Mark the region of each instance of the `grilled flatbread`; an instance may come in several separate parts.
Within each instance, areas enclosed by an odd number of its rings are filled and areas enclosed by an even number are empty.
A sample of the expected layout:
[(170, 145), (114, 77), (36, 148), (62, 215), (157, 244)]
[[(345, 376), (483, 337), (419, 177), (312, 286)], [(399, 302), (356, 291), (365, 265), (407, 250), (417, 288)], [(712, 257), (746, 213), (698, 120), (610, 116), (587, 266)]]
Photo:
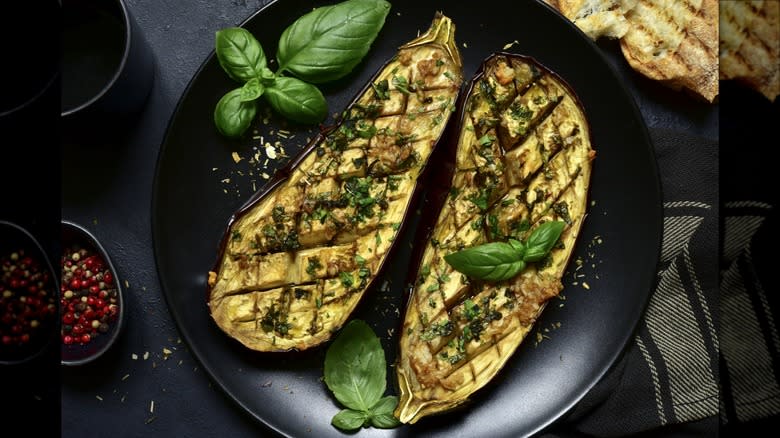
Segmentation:
[(603, 36), (614, 38), (619, 38), (625, 35), (630, 25), (625, 16), (636, 4), (638, 0), (544, 0), (559, 11), (592, 39), (595, 40)]
[[(558, 10), (591, 38), (595, 40), (603, 36), (621, 39), (622, 52), (632, 68), (651, 79), (657, 80), (674, 89), (684, 89), (709, 102), (713, 102), (719, 93), (717, 48), (718, 42), (718, 0), (543, 0)], [(744, 8), (749, 2), (725, 2), (730, 3), (745, 3)]]
[(760, 92), (770, 100), (774, 100), (780, 92), (780, 2), (774, 0), (770, 1), (720, 1), (720, 79), (735, 79)]
[(621, 39), (621, 49), (626, 59), (633, 68), (649, 78), (660, 81), (674, 89), (685, 89), (709, 102), (713, 102), (719, 93), (718, 74), (718, 0), (639, 0), (635, 7), (627, 13), (626, 17), (630, 24), (629, 30)]

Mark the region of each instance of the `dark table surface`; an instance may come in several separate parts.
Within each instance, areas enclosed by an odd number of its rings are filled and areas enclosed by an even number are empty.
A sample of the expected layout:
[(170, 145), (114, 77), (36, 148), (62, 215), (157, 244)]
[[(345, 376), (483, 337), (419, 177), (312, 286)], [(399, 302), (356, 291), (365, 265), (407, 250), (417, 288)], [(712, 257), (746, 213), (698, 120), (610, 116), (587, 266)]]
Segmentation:
[[(187, 0), (151, 2), (139, 0), (128, 0), (129, 7), (140, 25), (156, 59), (155, 81), (149, 99), (133, 127), (102, 145), (86, 147), (70, 141), (63, 146), (62, 218), (81, 223), (93, 231), (111, 254), (122, 282), (128, 285), (126, 307), (128, 314), (125, 330), (115, 347), (93, 364), (73, 369), (63, 369), (61, 387), (62, 411), (62, 435), (70, 437), (119, 435), (124, 436), (263, 436), (271, 433), (239, 408), (213, 384), (188, 349), (171, 317), (159, 284), (154, 257), (150, 211), (156, 161), (168, 122), (189, 81), (213, 50), (214, 32), (221, 28), (238, 25), (268, 2), (263, 0)], [(694, 101), (683, 94), (669, 90), (640, 76), (627, 66), (616, 43), (607, 41), (599, 44), (632, 93), (649, 128), (664, 127), (686, 131), (711, 139), (718, 138), (718, 106)], [(93, 169), (94, 178), (87, 180), (78, 175), (83, 169)], [(168, 349), (173, 352), (166, 360), (162, 349)]]

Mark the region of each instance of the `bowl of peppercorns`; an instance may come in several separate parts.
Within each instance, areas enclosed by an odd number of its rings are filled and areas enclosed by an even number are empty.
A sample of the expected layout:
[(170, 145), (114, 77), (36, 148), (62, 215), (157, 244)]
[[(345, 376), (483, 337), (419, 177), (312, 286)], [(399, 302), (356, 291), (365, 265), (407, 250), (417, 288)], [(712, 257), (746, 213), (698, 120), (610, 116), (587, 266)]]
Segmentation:
[(0, 364), (12, 365), (28, 362), (41, 354), (56, 338), (57, 292), (57, 278), (45, 251), (33, 234), (18, 224), (0, 220)]
[(62, 239), (60, 302), (60, 318), (61, 364), (66, 365), (80, 365), (93, 361), (102, 355), (114, 344), (120, 333), (124, 322), (124, 310), (123, 291), (112, 262), (107, 252), (95, 236), (84, 227), (73, 222), (62, 220)]

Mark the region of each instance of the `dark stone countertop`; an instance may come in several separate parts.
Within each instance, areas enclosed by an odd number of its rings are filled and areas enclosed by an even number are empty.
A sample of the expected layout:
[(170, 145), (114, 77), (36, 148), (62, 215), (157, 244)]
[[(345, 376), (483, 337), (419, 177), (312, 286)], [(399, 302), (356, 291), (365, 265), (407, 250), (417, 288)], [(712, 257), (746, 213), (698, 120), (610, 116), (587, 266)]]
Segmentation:
[[(179, 99), (198, 68), (213, 50), (213, 33), (220, 28), (237, 25), (268, 2), (261, 0), (198, 0), (156, 1), (128, 0), (129, 7), (143, 30), (157, 60), (155, 82), (144, 111), (128, 131), (97, 146), (63, 145), (62, 217), (89, 226), (112, 254), (121, 280), (127, 283), (127, 325), (118, 343), (107, 355), (91, 365), (62, 371), (62, 435), (69, 437), (96, 436), (212, 436), (247, 437), (264, 436), (271, 433), (240, 409), (211, 382), (182, 340), (168, 310), (158, 281), (151, 233), (150, 208), (157, 155), (169, 120)], [(718, 136), (717, 105), (701, 104), (652, 82), (631, 71), (621, 56), (616, 42), (599, 43), (611, 63), (627, 81), (649, 128), (664, 126), (690, 131), (712, 139)], [(89, 168), (94, 178), (87, 180), (76, 175)], [(166, 360), (163, 354), (164, 347), (173, 352)]]

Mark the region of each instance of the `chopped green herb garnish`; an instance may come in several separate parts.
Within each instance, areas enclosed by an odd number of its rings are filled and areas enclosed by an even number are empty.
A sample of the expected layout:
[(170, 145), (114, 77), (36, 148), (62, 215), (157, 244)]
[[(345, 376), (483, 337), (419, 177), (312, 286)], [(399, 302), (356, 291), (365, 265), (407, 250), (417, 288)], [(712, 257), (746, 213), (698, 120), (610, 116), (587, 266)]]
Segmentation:
[(372, 83), (372, 87), (374, 91), (376, 98), (380, 100), (389, 100), (389, 82), (385, 79), (376, 83)]
[(464, 302), (463, 316), (464, 315), (468, 321), (473, 320), (479, 313), (479, 307), (472, 300), (468, 299)]
[(273, 208), (272, 215), (274, 222), (283, 222), (285, 219), (285, 211), (283, 206), (279, 205), (278, 205)]
[(516, 102), (509, 106), (510, 113), (513, 118), (519, 119), (525, 121), (529, 121), (535, 113), (526, 106), (519, 103), (520, 102)]
[(567, 225), (571, 225), (572, 223), (568, 208), (568, 204), (564, 201), (562, 201), (552, 205), (553, 210)]
[(339, 273), (339, 277), (342, 285), (346, 288), (350, 288), (354, 285), (354, 281), (353, 277), (351, 273), (345, 272), (344, 273), (343, 271)]
[(491, 136), (492, 135), (484, 134), (478, 141), (482, 147), (487, 147), (492, 145), (495, 140), (495, 137)]
[(318, 256), (313, 256), (308, 259), (308, 264), (306, 269), (306, 273), (311, 277), (314, 277), (316, 272), (317, 271), (323, 268), (320, 260)]
[[(441, 336), (448, 336), (454, 331), (454, 325), (449, 319), (438, 324), (433, 324), (426, 330), (424, 330), (420, 337), (421, 340), (426, 341), (432, 340), (433, 338)], [(431, 306), (431, 307), (435, 308), (435, 305)]]
[(394, 86), (400, 91), (405, 94), (409, 94), (410, 92), (415, 90), (410, 90), (409, 84), (407, 78), (400, 76), (393, 76), (392, 81)]
[(376, 126), (372, 125), (365, 125), (362, 121), (357, 128), (356, 133), (358, 137), (366, 139), (370, 139), (376, 134), (377, 130)]

